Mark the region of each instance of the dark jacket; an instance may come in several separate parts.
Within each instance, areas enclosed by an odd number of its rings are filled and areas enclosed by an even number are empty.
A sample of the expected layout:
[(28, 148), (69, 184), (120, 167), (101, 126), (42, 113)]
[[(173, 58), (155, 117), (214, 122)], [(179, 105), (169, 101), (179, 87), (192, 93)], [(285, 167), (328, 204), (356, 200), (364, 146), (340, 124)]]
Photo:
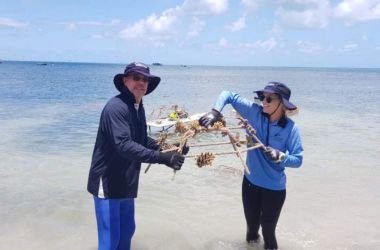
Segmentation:
[(124, 198), (136, 198), (137, 194), (140, 170), (142, 162), (151, 163), (158, 163), (159, 148), (155, 140), (147, 136), (147, 128), (144, 108), (141, 102), (137, 111), (135, 107), (135, 97), (124, 87), (122, 93), (110, 99), (102, 111), (90, 169), (87, 188), (90, 193), (98, 197), (103, 198), (117, 199)]

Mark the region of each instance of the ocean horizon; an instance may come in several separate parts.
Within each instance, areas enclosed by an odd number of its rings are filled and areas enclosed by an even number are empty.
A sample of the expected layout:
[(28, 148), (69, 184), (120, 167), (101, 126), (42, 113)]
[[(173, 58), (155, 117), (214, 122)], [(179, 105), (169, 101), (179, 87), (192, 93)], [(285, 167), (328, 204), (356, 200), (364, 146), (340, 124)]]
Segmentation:
[[(346, 69), (350, 70), (351, 69), (375, 70), (380, 69), (380, 67), (361, 67), (339, 66), (287, 66), (265, 65), (220, 65), (198, 64), (167, 64), (160, 62), (142, 62), (150, 66), (158, 67), (163, 66), (168, 66), (191, 67), (230, 67), (235, 68), (233, 67), (242, 68), (288, 68), (293, 69), (291, 68), (298, 69), (296, 68), (303, 69), (330, 69), (334, 70), (337, 69), (342, 69), (342, 70)], [(14, 63), (34, 63), (39, 64), (37, 63), (58, 64), (90, 64), (111, 65), (121, 65), (126, 66), (129, 62), (104, 62), (70, 61), (52, 61), (46, 60), (48, 61), (40, 60), (6, 60), (0, 58), (0, 62), (7, 63), (5, 62)], [(154, 63), (159, 63), (162, 65), (154, 65)]]

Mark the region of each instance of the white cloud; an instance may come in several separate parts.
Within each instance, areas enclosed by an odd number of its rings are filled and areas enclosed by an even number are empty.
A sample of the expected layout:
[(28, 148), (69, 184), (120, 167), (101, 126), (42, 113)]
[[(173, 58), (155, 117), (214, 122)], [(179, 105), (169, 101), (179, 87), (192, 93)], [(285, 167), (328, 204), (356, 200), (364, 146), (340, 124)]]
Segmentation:
[(109, 22), (110, 23), (106, 23), (95, 21), (75, 21), (67, 23), (62, 23), (66, 25), (66, 29), (69, 30), (76, 30), (81, 26), (115, 26), (120, 24), (120, 20), (116, 19), (114, 19)]
[(346, 20), (347, 24), (351, 24), (352, 22), (372, 20), (376, 19), (380, 19), (380, 0), (344, 0), (338, 4), (334, 10), (334, 16), (341, 19)]
[(105, 37), (103, 35), (99, 34), (95, 34), (90, 37), (93, 39), (102, 39)]
[(153, 14), (146, 18), (129, 25), (120, 32), (122, 38), (129, 40), (142, 38), (157, 42), (160, 41), (160, 46), (162, 46), (162, 41), (169, 39), (172, 35), (176, 33), (175, 26), (181, 18), (191, 15), (193, 16), (192, 24), (187, 34), (188, 37), (197, 36), (203, 29), (205, 22), (194, 16), (201, 15), (218, 15), (224, 13), (228, 8), (228, 0), (185, 0), (182, 5), (174, 7), (166, 10), (159, 15)]
[(228, 8), (228, 0), (200, 0), (200, 4), (210, 10), (212, 13), (217, 14), (221, 14), (225, 12)]
[(89, 26), (100, 26), (104, 25), (103, 23), (96, 21), (81, 21), (77, 22), (78, 25)]
[(264, 51), (268, 52), (274, 49), (277, 45), (277, 42), (273, 37), (269, 39), (264, 41), (259, 40), (254, 43), (253, 46), (255, 48), (257, 48)]
[(203, 49), (215, 51), (218, 51), (224, 49), (228, 49), (232, 48), (232, 44), (230, 45), (227, 40), (226, 38), (222, 37), (222, 39), (221, 37), (217, 43), (212, 43), (204, 44), (202, 45)]
[(117, 19), (113, 19), (113, 21), (112, 19), (110, 24), (113, 26), (121, 24), (121, 20)]
[(273, 37), (267, 40), (261, 41), (263, 40), (258, 40), (252, 43), (240, 43), (232, 44), (234, 43), (229, 43), (226, 38), (222, 37), (216, 44), (206, 44), (203, 46), (205, 49), (218, 50), (222, 50), (220, 49), (226, 50), (226, 49), (230, 50), (234, 50), (238, 52), (244, 53), (248, 52), (252, 53), (259, 52), (267, 52), (271, 51), (276, 48), (277, 44), (277, 41)]
[(181, 7), (184, 11), (184, 12), (189, 13), (193, 15), (219, 15), (227, 11), (228, 7), (228, 0), (186, 0)]
[(351, 42), (346, 44), (345, 44), (341, 50), (342, 51), (350, 51), (356, 49), (359, 45), (356, 43)]
[(78, 28), (76, 24), (74, 23), (70, 23), (66, 25), (66, 29), (69, 30), (71, 30), (72, 31), (77, 29)]
[(179, 15), (181, 11), (180, 7), (175, 7), (164, 11), (160, 16), (153, 14), (147, 18), (138, 21), (133, 24), (128, 26), (120, 32), (121, 35), (124, 39), (129, 40), (145, 38), (146, 39), (156, 41), (164, 40), (168, 39), (173, 32), (173, 27), (177, 19), (177, 15)]
[(21, 28), (27, 26), (28, 24), (11, 19), (7, 18), (0, 18), (0, 29), (1, 27), (14, 28)]
[(299, 51), (309, 53), (318, 52), (322, 49), (320, 45), (317, 43), (312, 42), (308, 41), (297, 41), (297, 47)]
[(327, 26), (329, 21), (331, 10), (330, 4), (328, 0), (307, 0), (303, 1), (299, 0), (295, 0), (291, 1), (279, 1), (285, 3), (274, 12), (280, 19), (281, 23), (285, 25), (290, 27), (305, 28), (313, 29), (318, 28), (323, 28)]
[(227, 41), (224, 37), (220, 39), (218, 43), (218, 46), (221, 47), (227, 47), (228, 46), (228, 42)]
[(140, 20), (132, 25), (127, 27), (121, 31), (121, 35), (124, 39), (129, 40), (131, 40), (139, 38), (143, 36), (146, 31), (147, 28), (146, 27), (145, 20)]
[(228, 24), (228, 29), (232, 31), (232, 32), (236, 32), (242, 30), (244, 27), (245, 29), (246, 23), (246, 15), (243, 15), (243, 16), (235, 21), (229, 25)]
[(180, 21), (186, 17), (193, 16), (192, 24), (189, 31), (187, 33), (187, 37), (196, 36), (202, 31), (205, 24), (205, 22), (195, 18), (200, 15), (219, 15), (225, 12), (228, 8), (228, 0), (184, 0), (183, 4), (163, 11), (160, 15), (153, 14), (146, 18), (135, 22), (129, 25), (120, 32), (121, 37), (127, 40), (140, 39), (148, 40), (156, 42), (160, 42), (161, 47), (163, 43), (162, 41), (172, 38), (175, 33), (184, 33), (175, 29), (179, 26)]
[(281, 27), (278, 23), (274, 23), (270, 31), (268, 32), (275, 34), (282, 33), (283, 31)]
[[(321, 29), (327, 27), (331, 18), (336, 18), (344, 20), (348, 25), (358, 21), (364, 21), (380, 19), (380, 0), (339, 0), (335, 7), (329, 2), (335, 2), (328, 0), (240, 0), (241, 3), (247, 11), (252, 10), (256, 10), (259, 8), (274, 9), (274, 12), (278, 19), (275, 21), (280, 29), (287, 27), (292, 28)], [(272, 28), (272, 33), (275, 33)]]
[(198, 36), (203, 29), (205, 25), (205, 22), (196, 17), (192, 17), (192, 23), (190, 29), (190, 30), (187, 35), (189, 37), (191, 37)]
[(176, 19), (176, 15), (174, 14), (175, 10), (173, 9), (169, 9), (162, 13), (162, 15), (158, 17), (154, 14), (147, 18), (146, 20), (146, 24), (147, 28), (155, 33), (163, 33), (169, 31), (172, 25)]

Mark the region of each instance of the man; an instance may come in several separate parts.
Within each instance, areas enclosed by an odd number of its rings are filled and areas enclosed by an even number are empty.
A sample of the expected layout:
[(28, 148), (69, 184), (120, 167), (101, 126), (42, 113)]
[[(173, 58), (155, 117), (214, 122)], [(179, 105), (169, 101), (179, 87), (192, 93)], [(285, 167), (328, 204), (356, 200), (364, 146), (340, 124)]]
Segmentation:
[[(132, 63), (126, 66), (124, 74), (117, 74), (114, 78), (114, 83), (120, 94), (109, 100), (102, 111), (90, 169), (87, 188), (94, 198), (98, 232), (99, 249), (130, 249), (131, 239), (135, 231), (134, 208), (134, 200), (137, 196), (140, 169), (142, 162), (164, 164), (175, 170), (180, 170), (184, 160), (184, 156), (176, 152), (170, 152), (164, 153), (159, 151), (159, 146), (154, 139), (147, 136), (147, 129), (145, 113), (142, 101), (143, 96), (152, 92), (159, 84), (160, 78), (150, 74), (149, 67), (141, 63)], [(187, 146), (184, 152), (189, 151)]]

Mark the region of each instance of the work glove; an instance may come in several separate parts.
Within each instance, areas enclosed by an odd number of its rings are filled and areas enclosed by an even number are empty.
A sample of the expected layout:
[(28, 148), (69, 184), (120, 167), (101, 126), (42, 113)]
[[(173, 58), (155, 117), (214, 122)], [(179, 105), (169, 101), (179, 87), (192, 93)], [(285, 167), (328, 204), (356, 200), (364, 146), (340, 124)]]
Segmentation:
[[(186, 145), (188, 143), (186, 142), (182, 148), (182, 153), (181, 151), (182, 155), (187, 155), (189, 151), (190, 147)], [(177, 147), (181, 146), (180, 145), (180, 143), (174, 143), (173, 145)]]
[(199, 124), (204, 127), (213, 126), (214, 123), (218, 121), (222, 121), (223, 116), (218, 110), (214, 109), (212, 109), (211, 112), (207, 113), (200, 118), (199, 120)]
[(273, 148), (268, 146), (264, 151), (265, 156), (271, 161), (274, 163), (280, 163), (285, 160), (285, 154), (282, 152)]
[(158, 163), (163, 164), (175, 170), (180, 170), (183, 163), (184, 163), (185, 157), (179, 153), (174, 151), (170, 151), (172, 152), (160, 152), (159, 155), (158, 159)]

